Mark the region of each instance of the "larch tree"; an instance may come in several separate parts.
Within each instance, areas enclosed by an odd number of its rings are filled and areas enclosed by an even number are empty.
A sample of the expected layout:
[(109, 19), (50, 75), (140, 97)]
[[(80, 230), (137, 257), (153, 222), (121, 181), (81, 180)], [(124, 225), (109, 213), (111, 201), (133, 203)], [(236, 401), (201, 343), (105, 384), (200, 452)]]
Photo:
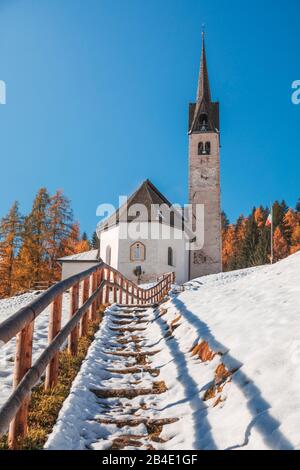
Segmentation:
[(47, 250), (48, 254), (49, 269), (51, 274), (52, 280), (58, 280), (60, 271), (60, 268), (57, 263), (58, 258), (65, 255), (64, 249), (65, 241), (69, 239), (72, 231), (73, 215), (69, 199), (64, 196), (62, 190), (57, 190), (55, 194), (50, 197), (48, 211), (49, 226), (48, 235), (49, 237)]
[(260, 207), (255, 209), (254, 214), (254, 219), (256, 223), (258, 228), (262, 228), (264, 226), (265, 222), (265, 211), (261, 205)]
[(84, 239), (80, 236), (80, 228), (78, 222), (76, 222), (72, 224), (70, 233), (69, 237), (65, 240), (63, 245), (64, 251), (64, 255), (66, 256), (91, 250), (90, 249), (90, 245), (88, 240)]
[(274, 257), (274, 261), (278, 261), (288, 256), (289, 252), (289, 247), (287, 242), (285, 238), (282, 233), (280, 226), (277, 226), (274, 233), (273, 240)]
[(0, 297), (9, 297), (18, 291), (18, 286), (16, 282), (17, 256), (21, 241), (23, 219), (19, 211), (19, 206), (17, 202), (14, 202), (9, 212), (0, 222), (0, 277), (1, 281), (0, 286)]
[(292, 242), (292, 235), (294, 231), (294, 230), (299, 223), (298, 218), (298, 214), (295, 212), (290, 208), (286, 213), (284, 216), (282, 226), (283, 230), (283, 234), (289, 246), (291, 246)]
[(228, 230), (223, 230), (222, 251), (222, 255), (223, 269), (225, 272), (228, 268), (228, 265), (234, 254), (234, 251), (236, 243), (236, 233), (234, 225), (229, 225), (227, 229)]
[(49, 212), (50, 198), (46, 188), (41, 188), (38, 192), (34, 200), (31, 212), (25, 219), (22, 242), (18, 258), (19, 266), (19, 281), (24, 288), (29, 288), (35, 282), (49, 280), (51, 276), (49, 265), (49, 257), (48, 252), (49, 248), (50, 230)]

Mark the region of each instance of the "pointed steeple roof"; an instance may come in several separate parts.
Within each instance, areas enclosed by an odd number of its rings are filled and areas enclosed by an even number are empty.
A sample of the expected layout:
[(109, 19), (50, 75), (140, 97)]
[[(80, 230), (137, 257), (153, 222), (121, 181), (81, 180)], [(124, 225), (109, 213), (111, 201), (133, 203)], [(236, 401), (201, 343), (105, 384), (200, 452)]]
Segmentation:
[(211, 102), (211, 98), (209, 81), (207, 65), (206, 57), (205, 42), (205, 34), (203, 30), (202, 35), (202, 48), (200, 68), (198, 84), (197, 98), (197, 102), (201, 102), (205, 99), (206, 103), (210, 103)]
[(205, 42), (205, 33), (202, 31), (202, 49), (198, 84), (197, 99), (196, 103), (190, 103), (189, 114), (189, 133), (196, 132), (203, 132), (202, 116), (205, 116), (206, 126), (205, 131), (214, 131), (219, 128), (219, 103), (212, 102), (209, 81), (207, 64)]

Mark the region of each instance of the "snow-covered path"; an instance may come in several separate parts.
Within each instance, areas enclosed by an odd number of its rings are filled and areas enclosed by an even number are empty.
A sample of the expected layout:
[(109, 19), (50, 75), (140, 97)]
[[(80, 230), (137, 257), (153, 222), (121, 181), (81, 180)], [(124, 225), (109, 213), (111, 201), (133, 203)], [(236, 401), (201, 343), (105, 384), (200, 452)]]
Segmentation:
[[(300, 252), (286, 259), (274, 265), (204, 277), (187, 284), (185, 292), (172, 292), (169, 300), (157, 308), (132, 312), (115, 305), (107, 309), (105, 317), (59, 416), (57, 423), (46, 445), (47, 449), (105, 449), (109, 448), (202, 449), (300, 449), (300, 397), (299, 393), (300, 379), (299, 357), (300, 343)], [(138, 331), (121, 331), (125, 328), (142, 329)], [(133, 352), (147, 353), (137, 355)]]
[[(115, 306), (108, 308), (100, 330), (79, 375), (73, 385), (70, 396), (65, 403), (57, 424), (45, 448), (54, 449), (120, 449), (130, 447), (148, 449), (157, 448), (165, 443), (166, 438), (161, 435), (165, 428), (179, 421), (172, 409), (168, 410), (165, 405), (168, 399), (162, 397), (167, 395), (166, 377), (154, 363), (153, 357), (161, 355), (162, 337), (157, 320), (164, 311), (143, 308), (138, 306), (133, 307)], [(167, 329), (164, 335), (169, 337)]]

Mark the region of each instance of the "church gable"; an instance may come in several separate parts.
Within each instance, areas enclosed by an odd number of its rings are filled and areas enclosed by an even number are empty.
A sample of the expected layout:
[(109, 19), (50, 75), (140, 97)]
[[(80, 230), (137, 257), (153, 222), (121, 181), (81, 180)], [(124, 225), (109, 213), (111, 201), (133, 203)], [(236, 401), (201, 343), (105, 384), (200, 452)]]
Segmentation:
[(171, 210), (172, 206), (171, 202), (156, 188), (150, 180), (146, 180), (141, 185), (128, 199), (127, 205), (122, 206), (110, 217), (98, 226), (98, 231), (100, 232), (120, 223), (121, 222), (125, 222), (130, 223), (136, 220), (139, 222), (157, 222), (164, 223), (173, 227), (176, 227), (182, 230), (182, 226), (183, 220), (180, 212)]

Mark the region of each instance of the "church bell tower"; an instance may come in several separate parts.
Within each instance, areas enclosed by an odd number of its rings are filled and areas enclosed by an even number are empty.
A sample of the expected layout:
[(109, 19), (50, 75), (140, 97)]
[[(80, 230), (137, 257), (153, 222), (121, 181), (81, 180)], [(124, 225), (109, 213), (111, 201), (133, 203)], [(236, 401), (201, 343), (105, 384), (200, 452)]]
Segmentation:
[(189, 202), (193, 208), (193, 223), (195, 227), (196, 209), (197, 204), (203, 205), (204, 211), (204, 217), (203, 224), (200, 228), (203, 234), (199, 235), (199, 239), (204, 237), (203, 248), (190, 251), (190, 279), (201, 276), (220, 272), (222, 268), (221, 253), (221, 218), (220, 195), (220, 139), (219, 116), (219, 102), (212, 102), (207, 68), (204, 31), (202, 37), (202, 51), (196, 103), (190, 103), (189, 108)]

